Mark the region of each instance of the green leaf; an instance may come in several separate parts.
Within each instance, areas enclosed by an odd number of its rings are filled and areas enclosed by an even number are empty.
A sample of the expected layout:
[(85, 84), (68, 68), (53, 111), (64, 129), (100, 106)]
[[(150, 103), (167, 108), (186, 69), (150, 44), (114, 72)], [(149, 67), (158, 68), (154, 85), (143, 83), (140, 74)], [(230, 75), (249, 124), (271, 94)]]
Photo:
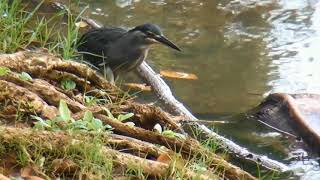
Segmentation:
[(73, 81), (67, 78), (68, 79), (63, 79), (61, 82), (61, 88), (65, 90), (72, 90), (76, 88), (76, 83)]
[(99, 119), (93, 119), (92, 122), (88, 123), (88, 127), (90, 130), (99, 131), (97, 130), (102, 130), (104, 127), (102, 121)]
[(2, 76), (7, 75), (10, 71), (10, 69), (9, 68), (0, 66), (0, 76)]
[(166, 130), (161, 133), (163, 136), (174, 138), (184, 139), (185, 141), (186, 137), (186, 136), (182, 134), (174, 132), (175, 131), (170, 130)]
[(94, 119), (93, 114), (92, 112), (88, 111), (86, 111), (83, 118), (83, 121), (90, 122)]
[(120, 121), (123, 121), (130, 118), (134, 116), (134, 113), (128, 113), (123, 115), (121, 114), (119, 115), (117, 119)]
[(25, 81), (32, 81), (32, 77), (27, 73), (25, 72), (23, 72), (19, 75), (20, 79), (21, 79)]
[(79, 129), (88, 130), (88, 126), (87, 128), (88, 123), (86, 121), (80, 120), (78, 120), (72, 123), (72, 128), (75, 129)]
[(180, 139), (186, 140), (187, 137), (184, 135), (179, 133), (175, 133), (175, 137), (179, 138)]
[(37, 166), (41, 168), (42, 168), (44, 164), (46, 159), (44, 158), (46, 157), (42, 157), (36, 161)]
[(196, 170), (198, 173), (205, 172), (207, 171), (207, 169), (204, 165), (195, 163), (196, 164), (193, 164), (191, 165), (192, 169)]
[(93, 96), (85, 96), (85, 104), (86, 106), (90, 106), (96, 104), (97, 102), (97, 98)]
[(60, 100), (59, 108), (59, 112), (62, 119), (62, 120), (67, 121), (67, 122), (71, 120), (71, 114), (70, 110), (69, 110), (67, 105), (65, 101), (64, 100)]
[(99, 129), (103, 128), (103, 124), (101, 120), (99, 119), (95, 119), (97, 118), (93, 119), (92, 124), (97, 128), (95, 129)]
[(109, 118), (114, 119), (116, 118), (112, 115), (112, 114), (109, 109), (105, 108), (102, 109), (106, 111)]
[(46, 120), (46, 121), (42, 119), (43, 118), (37, 116), (31, 115), (32, 119), (34, 119), (38, 121), (39, 122), (36, 122), (34, 126), (36, 129), (40, 129), (42, 130), (46, 128), (50, 128), (51, 127), (51, 123), (48, 123), (48, 121), (51, 122), (48, 120)]
[(176, 133), (170, 130), (166, 130), (162, 132), (162, 135), (168, 137), (174, 138)]
[(39, 122), (37, 122), (35, 123), (34, 124), (33, 128), (40, 130), (45, 130), (44, 126), (42, 126), (44, 125)]

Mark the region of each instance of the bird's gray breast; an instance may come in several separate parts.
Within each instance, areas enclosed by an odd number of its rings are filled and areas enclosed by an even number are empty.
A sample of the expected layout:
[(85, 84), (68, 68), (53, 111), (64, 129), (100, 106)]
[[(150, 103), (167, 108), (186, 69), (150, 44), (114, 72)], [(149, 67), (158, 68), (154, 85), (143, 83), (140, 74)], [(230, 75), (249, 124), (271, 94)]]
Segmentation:
[(140, 51), (139, 56), (135, 61), (131, 61), (133, 62), (129, 65), (131, 66), (127, 68), (130, 70), (131, 70), (140, 65), (146, 58), (147, 57), (149, 48), (145, 48), (138, 50)]
[(131, 70), (137, 66), (141, 64), (146, 57), (148, 53), (149, 46), (148, 45), (141, 43), (143, 42), (141, 38), (144, 38), (138, 35), (131, 35), (125, 36), (120, 39), (114, 43), (108, 48), (108, 53), (107, 51), (108, 56), (107, 59), (110, 59), (110, 65), (112, 69), (118, 69)]

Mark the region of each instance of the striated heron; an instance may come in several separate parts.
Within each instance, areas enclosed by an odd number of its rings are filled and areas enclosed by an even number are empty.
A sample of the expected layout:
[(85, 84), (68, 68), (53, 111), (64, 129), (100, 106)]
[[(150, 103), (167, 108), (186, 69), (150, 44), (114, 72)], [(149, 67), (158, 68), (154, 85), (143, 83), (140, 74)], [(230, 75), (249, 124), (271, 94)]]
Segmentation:
[(107, 71), (113, 70), (111, 74), (113, 77), (109, 80), (113, 81), (119, 74), (130, 71), (134, 69), (141, 64), (146, 57), (150, 46), (151, 45), (157, 42), (159, 42), (178, 51), (181, 51), (177, 46), (166, 38), (163, 34), (159, 26), (149, 23), (145, 23), (147, 24), (140, 25), (132, 29), (128, 30), (121, 28), (115, 27), (94, 29), (89, 31), (82, 36), (78, 42), (78, 51), (83, 54), (84, 60), (95, 66), (100, 69), (107, 68)]

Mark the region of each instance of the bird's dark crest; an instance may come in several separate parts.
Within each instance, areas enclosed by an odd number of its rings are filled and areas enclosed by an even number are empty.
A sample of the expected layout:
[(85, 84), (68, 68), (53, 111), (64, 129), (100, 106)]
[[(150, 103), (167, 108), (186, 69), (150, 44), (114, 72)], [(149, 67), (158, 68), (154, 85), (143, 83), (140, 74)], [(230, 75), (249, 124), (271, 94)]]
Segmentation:
[(140, 25), (130, 30), (129, 32), (140, 31), (144, 33), (151, 33), (155, 35), (160, 35), (161, 37), (162, 33), (162, 32), (159, 26), (155, 24), (150, 23), (146, 23), (142, 25)]

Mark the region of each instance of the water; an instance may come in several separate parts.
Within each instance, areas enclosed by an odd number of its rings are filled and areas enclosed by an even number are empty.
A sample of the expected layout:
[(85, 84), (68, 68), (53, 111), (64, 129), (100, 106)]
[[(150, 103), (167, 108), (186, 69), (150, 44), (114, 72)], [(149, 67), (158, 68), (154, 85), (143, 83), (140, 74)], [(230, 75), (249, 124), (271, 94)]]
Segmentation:
[(166, 79), (176, 96), (199, 118), (212, 120), (226, 119), (231, 123), (215, 127), (218, 131), (242, 145), (256, 152), (264, 154), (296, 167), (308, 169), (310, 173), (314, 173), (308, 167), (315, 167), (313, 162), (309, 161), (305, 164), (289, 158), (299, 156), (299, 149), (291, 148), (291, 141), (242, 115), (227, 118), (232, 115), (244, 112), (254, 107), (270, 92), (298, 93), (303, 92), (320, 92), (320, 54), (318, 49), (320, 40), (320, 5), (316, 6), (317, 0), (297, 0), (293, 1), (285, 0), (276, 1), (272, 0), (255, 1), (225, 0), (220, 1), (214, 0), (156, 0), (146, 1), (134, 0), (94, 1), (88, 0), (83, 2), (83, 6), (89, 4), (88, 15), (106, 25), (132, 27), (147, 22), (155, 23), (162, 27), (164, 34), (183, 49), (182, 54), (158, 45), (153, 47), (149, 56), (149, 63), (157, 70), (173, 70), (194, 73), (200, 78), (196, 81), (176, 80)]

